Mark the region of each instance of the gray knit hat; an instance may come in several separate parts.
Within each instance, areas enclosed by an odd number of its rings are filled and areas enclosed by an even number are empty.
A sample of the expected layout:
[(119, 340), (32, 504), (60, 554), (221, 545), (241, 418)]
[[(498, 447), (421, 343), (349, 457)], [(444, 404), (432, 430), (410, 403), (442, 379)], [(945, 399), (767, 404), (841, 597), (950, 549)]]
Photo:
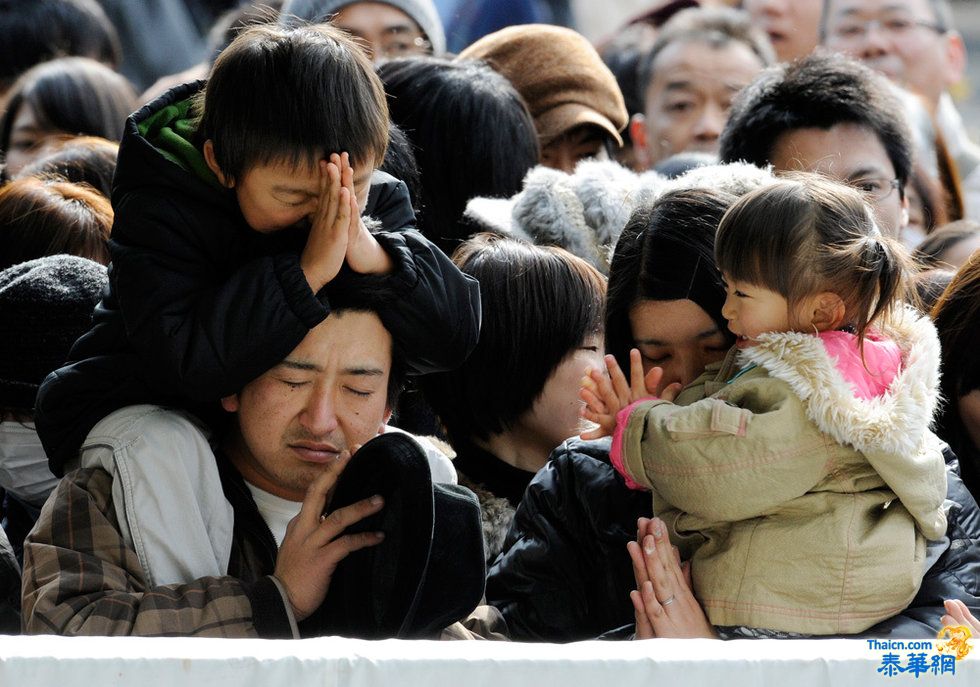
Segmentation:
[(96, 306), (108, 281), (105, 267), (89, 259), (66, 255), (55, 255), (17, 264), (0, 272), (0, 354), (0, 407), (29, 411), (33, 409), (39, 385), (49, 373), (63, 365), (75, 340), (88, 330)]
[[(433, 0), (375, 0), (399, 9), (417, 23), (432, 47), (433, 55), (442, 55), (446, 50), (446, 40), (441, 20)], [(335, 14), (345, 7), (364, 0), (286, 0), (280, 13), (280, 23), (287, 24), (296, 18), (313, 23), (327, 21)]]

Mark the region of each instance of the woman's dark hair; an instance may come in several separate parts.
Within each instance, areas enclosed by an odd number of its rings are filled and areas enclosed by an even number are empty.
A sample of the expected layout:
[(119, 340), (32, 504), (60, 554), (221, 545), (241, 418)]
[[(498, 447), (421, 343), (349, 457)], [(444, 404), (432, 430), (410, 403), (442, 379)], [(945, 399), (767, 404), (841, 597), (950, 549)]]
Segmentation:
[(91, 136), (52, 136), (44, 140), (41, 144), (47, 151), (23, 168), (16, 177), (34, 176), (41, 178), (60, 178), (70, 182), (88, 184), (107, 198), (110, 197), (112, 180), (116, 165), (119, 145), (104, 138)]
[(467, 443), (476, 438), (484, 441), (507, 430), (534, 404), (555, 368), (589, 336), (600, 331), (606, 286), (604, 277), (590, 264), (560, 248), (536, 246), (519, 240), (481, 233), (463, 243), (452, 258), (462, 271), (479, 280), (483, 315), (479, 342), (465, 363), (458, 370), (426, 376), (421, 380), (427, 401), (444, 424), (453, 444)]
[(44, 180), (33, 177), (25, 177), (8, 183), (0, 189), (0, 270), (26, 261), (57, 254), (68, 254), (86, 258), (107, 265), (110, 259), (107, 243), (113, 219), (113, 212), (108, 200), (90, 187), (61, 180)]
[(389, 141), (384, 160), (380, 166), (379, 170), (391, 175), (405, 183), (408, 188), (413, 207), (417, 211), (421, 201), (422, 185), (421, 175), (412, 144), (403, 130), (395, 124), (391, 124), (389, 128)]
[(23, 105), (31, 108), (41, 129), (71, 134), (97, 136), (115, 141), (119, 141), (127, 116), (137, 107), (137, 97), (131, 85), (124, 77), (103, 64), (85, 57), (67, 57), (39, 64), (26, 72), (18, 79), (8, 95), (7, 109), (0, 120), (0, 149), (8, 151), (14, 121)]
[(524, 176), (538, 161), (540, 152), (534, 123), (523, 100), (507, 79), (483, 63), (469, 60), (453, 61), (431, 57), (415, 57), (389, 61), (377, 68), (384, 85), (393, 122), (402, 128), (412, 143), (422, 180), (419, 220), (419, 230), (449, 254), (470, 234), (469, 226), (460, 222), (467, 203), (472, 197), (508, 197), (520, 191)]
[(980, 388), (980, 358), (976, 355), (980, 348), (980, 252), (975, 252), (969, 261), (960, 268), (932, 312), (932, 318), (939, 333), (942, 355), (941, 395), (946, 401), (937, 419), (936, 433), (948, 443), (959, 459), (962, 477), (972, 494), (980, 494), (980, 447), (974, 444), (959, 412), (958, 399)]
[(735, 195), (706, 188), (669, 191), (651, 205), (634, 211), (616, 245), (610, 269), (605, 321), (605, 344), (607, 352), (615, 356), (622, 369), (629, 370), (629, 351), (635, 345), (628, 313), (634, 305), (645, 300), (667, 301), (689, 299), (696, 303), (715, 321), (730, 343), (734, 342), (721, 311), (726, 296), (720, 273), (715, 265), (714, 244), (717, 227), (728, 208), (737, 200)]
[(35, 65), (58, 57), (69, 56), (89, 57), (112, 67), (119, 65), (121, 52), (118, 34), (100, 5), (94, 0), (0, 0), (0, 65), (0, 93), (6, 90), (18, 76)]
[(327, 24), (287, 28), (267, 24), (250, 27), (243, 32), (217, 57), (204, 90), (195, 98), (194, 111), (200, 118), (195, 144), (213, 141), (216, 162), (226, 178), (236, 179), (256, 165), (279, 161), (315, 167), (318, 160), (333, 152), (348, 152), (353, 166), (370, 163), (376, 168), (384, 158), (388, 137), (389, 114), (382, 86), (363, 50), (344, 32)]
[(960, 220), (946, 225), (932, 232), (915, 250), (914, 257), (922, 267), (927, 268), (943, 267), (945, 264), (943, 260), (945, 254), (963, 240), (973, 238), (980, 234), (980, 223), (972, 220)]

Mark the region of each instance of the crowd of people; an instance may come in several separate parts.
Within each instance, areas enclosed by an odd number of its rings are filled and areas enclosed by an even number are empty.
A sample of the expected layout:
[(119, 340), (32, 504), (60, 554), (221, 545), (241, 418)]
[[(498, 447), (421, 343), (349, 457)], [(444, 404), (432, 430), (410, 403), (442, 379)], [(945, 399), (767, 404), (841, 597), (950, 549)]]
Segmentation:
[(967, 55), (948, 0), (654, 0), (596, 45), (575, 29), (573, 3), (404, 0), (0, 1), (0, 320), (5, 324), (0, 361), (0, 633), (294, 638), (324, 636), (544, 641), (671, 638), (932, 637), (945, 624), (980, 628), (980, 157), (950, 92), (963, 78)]

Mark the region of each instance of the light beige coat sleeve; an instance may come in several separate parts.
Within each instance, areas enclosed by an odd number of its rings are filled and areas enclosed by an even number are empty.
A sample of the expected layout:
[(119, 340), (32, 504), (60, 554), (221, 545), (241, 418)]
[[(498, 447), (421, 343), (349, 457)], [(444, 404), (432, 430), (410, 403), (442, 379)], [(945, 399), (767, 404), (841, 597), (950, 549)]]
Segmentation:
[(810, 490), (826, 477), (833, 444), (808, 419), (800, 401), (787, 384), (768, 378), (763, 371), (740, 380), (726, 389), (725, 398), (709, 397), (684, 407), (658, 400), (639, 405), (630, 416), (623, 435), (622, 454), (624, 466), (636, 481), (652, 489), (672, 506), (708, 521), (735, 521), (763, 515)]

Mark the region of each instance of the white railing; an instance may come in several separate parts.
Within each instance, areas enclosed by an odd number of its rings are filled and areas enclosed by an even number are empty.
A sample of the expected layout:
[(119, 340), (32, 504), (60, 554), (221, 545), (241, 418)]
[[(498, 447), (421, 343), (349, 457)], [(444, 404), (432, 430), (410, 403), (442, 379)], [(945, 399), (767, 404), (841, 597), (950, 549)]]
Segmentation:
[[(374, 685), (389, 687), (507, 687), (514, 684), (550, 687), (622, 687), (778, 685), (786, 687), (908, 685), (980, 685), (980, 648), (955, 664), (932, 659), (937, 651), (874, 647), (862, 640), (780, 641), (659, 640), (644, 642), (585, 642), (567, 645), (478, 642), (381, 641), (373, 642), (335, 638), (290, 641), (193, 639), (0, 637), (0, 687), (264, 687), (309, 685), (355, 687)], [(905, 669), (881, 670), (887, 662)], [(921, 673), (922, 664), (936, 667)]]

